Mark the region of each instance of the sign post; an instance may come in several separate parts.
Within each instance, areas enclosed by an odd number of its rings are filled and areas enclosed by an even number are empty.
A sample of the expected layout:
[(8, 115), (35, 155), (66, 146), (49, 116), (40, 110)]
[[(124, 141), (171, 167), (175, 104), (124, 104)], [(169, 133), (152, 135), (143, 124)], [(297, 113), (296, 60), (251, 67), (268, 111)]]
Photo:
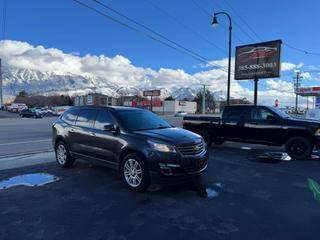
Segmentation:
[(276, 40), (272, 41), (258, 43), (247, 45), (240, 46), (236, 47), (235, 70), (235, 80), (241, 80), (254, 79), (254, 104), (257, 105), (258, 89), (258, 82), (260, 78), (269, 78), (280, 77), (281, 63), (280, 59), (281, 55), (281, 48), (282, 40)]
[(254, 105), (257, 105), (257, 99), (258, 87), (258, 83), (259, 79), (257, 78), (255, 78), (254, 81)]
[(143, 96), (147, 97), (149, 96), (151, 97), (150, 110), (153, 111), (153, 97), (156, 96), (160, 96), (161, 94), (161, 90), (145, 90), (147, 91), (143, 91)]

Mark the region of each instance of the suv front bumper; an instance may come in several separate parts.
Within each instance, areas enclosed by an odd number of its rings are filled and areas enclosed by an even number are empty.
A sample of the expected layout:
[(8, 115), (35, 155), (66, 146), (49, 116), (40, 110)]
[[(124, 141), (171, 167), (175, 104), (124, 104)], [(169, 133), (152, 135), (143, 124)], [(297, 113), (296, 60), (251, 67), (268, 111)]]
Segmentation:
[(207, 150), (202, 154), (197, 156), (185, 157), (182, 156), (178, 153), (174, 153), (168, 154), (158, 153), (156, 157), (154, 155), (152, 159), (149, 158), (149, 169), (152, 182), (168, 182), (172, 181), (177, 182), (189, 180), (195, 177), (202, 175), (205, 171), (207, 167), (208, 163), (209, 155)]

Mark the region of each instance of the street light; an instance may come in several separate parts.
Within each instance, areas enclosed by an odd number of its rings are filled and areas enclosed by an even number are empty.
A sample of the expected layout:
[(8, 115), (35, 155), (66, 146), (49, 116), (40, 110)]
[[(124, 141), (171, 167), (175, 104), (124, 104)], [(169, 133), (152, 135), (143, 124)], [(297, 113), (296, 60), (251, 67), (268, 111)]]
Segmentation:
[(231, 48), (232, 44), (231, 40), (232, 32), (232, 22), (231, 18), (229, 14), (225, 12), (216, 12), (218, 13), (214, 13), (212, 24), (215, 29), (218, 25), (218, 21), (217, 16), (220, 15), (225, 15), (228, 17), (229, 21), (229, 50), (228, 67), (228, 75), (227, 92), (227, 105), (230, 105), (230, 87), (231, 69)]

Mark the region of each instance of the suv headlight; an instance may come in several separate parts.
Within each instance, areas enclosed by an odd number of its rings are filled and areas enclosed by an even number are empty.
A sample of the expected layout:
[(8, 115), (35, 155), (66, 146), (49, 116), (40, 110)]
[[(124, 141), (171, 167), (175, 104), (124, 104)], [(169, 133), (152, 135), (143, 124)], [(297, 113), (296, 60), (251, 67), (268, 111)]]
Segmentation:
[(315, 132), (315, 136), (320, 136), (320, 129), (319, 129)]
[(154, 142), (149, 140), (148, 142), (151, 147), (155, 150), (161, 152), (175, 152), (175, 150), (173, 146), (165, 144)]

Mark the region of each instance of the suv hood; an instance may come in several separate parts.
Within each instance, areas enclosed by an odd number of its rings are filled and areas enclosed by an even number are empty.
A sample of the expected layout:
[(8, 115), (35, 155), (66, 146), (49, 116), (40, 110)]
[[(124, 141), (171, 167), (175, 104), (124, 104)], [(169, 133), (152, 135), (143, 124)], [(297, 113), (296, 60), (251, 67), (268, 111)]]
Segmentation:
[(187, 143), (193, 142), (202, 138), (198, 135), (194, 133), (184, 129), (178, 128), (164, 128), (162, 129), (156, 129), (150, 130), (136, 131), (133, 133), (149, 138), (156, 140), (162, 141), (166, 143), (169, 143), (173, 145), (177, 145)]

